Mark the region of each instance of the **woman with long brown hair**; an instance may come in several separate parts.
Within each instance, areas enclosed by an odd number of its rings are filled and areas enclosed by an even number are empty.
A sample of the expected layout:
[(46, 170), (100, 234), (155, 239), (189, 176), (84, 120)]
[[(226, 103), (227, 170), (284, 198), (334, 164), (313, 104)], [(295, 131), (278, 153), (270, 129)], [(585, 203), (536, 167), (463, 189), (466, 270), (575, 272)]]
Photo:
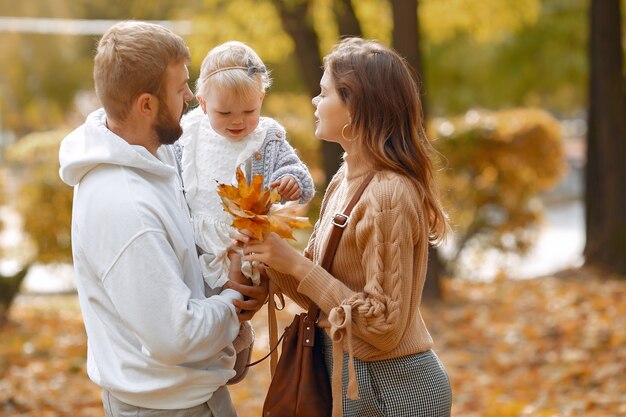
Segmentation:
[[(340, 42), (324, 60), (325, 71), (320, 83), (321, 93), (313, 99), (317, 121), (315, 136), (323, 140), (339, 143), (345, 151), (344, 162), (326, 189), (319, 218), (304, 254), (300, 254), (275, 234), (268, 235), (263, 242), (251, 241), (244, 246), (244, 260), (261, 262), (267, 265), (270, 280), (304, 309), (313, 301), (322, 311), (318, 325), (328, 330), (325, 339), (325, 356), (333, 384), (333, 414), (348, 416), (401, 416), (448, 417), (451, 409), (451, 388), (445, 369), (431, 348), (433, 342), (420, 313), (421, 296), (426, 276), (428, 245), (443, 240), (448, 229), (446, 214), (441, 207), (433, 175), (432, 150), (422, 127), (422, 111), (417, 84), (407, 63), (395, 51), (374, 41), (350, 38)], [(363, 181), (370, 173), (374, 175), (348, 218), (330, 272), (319, 266), (333, 226), (333, 215), (342, 212)]]

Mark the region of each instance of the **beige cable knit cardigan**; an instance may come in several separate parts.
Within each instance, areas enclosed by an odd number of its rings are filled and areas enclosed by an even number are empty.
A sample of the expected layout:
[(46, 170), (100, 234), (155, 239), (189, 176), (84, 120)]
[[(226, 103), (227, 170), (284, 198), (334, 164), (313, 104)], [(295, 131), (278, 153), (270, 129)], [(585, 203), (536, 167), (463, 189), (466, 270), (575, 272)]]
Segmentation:
[[(343, 351), (362, 360), (371, 361), (400, 357), (425, 351), (431, 348), (433, 343), (420, 313), (421, 298), (426, 274), (429, 230), (422, 210), (422, 201), (417, 188), (409, 178), (389, 171), (382, 171), (377, 173), (354, 208), (338, 247), (330, 274), (319, 265), (332, 229), (331, 220), (335, 212), (342, 212), (371, 167), (364, 157), (345, 154), (345, 162), (329, 184), (322, 205), (319, 219), (304, 254), (317, 265), (300, 282), (296, 278), (270, 270), (269, 275), (282, 291), (304, 308), (308, 308), (309, 298), (322, 309), (320, 327), (329, 328), (333, 343), (333, 415), (341, 415), (341, 374)], [(348, 396), (355, 399), (358, 395), (356, 377), (351, 369)]]

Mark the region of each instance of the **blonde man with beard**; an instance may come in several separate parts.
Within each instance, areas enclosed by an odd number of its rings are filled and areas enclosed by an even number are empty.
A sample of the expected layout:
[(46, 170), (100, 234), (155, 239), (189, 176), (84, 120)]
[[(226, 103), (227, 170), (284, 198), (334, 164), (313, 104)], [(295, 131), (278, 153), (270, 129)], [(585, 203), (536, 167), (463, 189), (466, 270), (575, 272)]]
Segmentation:
[(207, 291), (196, 252), (193, 230), (171, 146), (182, 134), (180, 119), (193, 95), (188, 86), (189, 51), (183, 40), (166, 28), (152, 24), (132, 21), (117, 23), (105, 33), (98, 45), (94, 66), (95, 88), (103, 107), (88, 116), (86, 122), (63, 140), (60, 151), (60, 177), (74, 188), (72, 243), (77, 288), (88, 339), (88, 372), (90, 379), (103, 388), (103, 403), (107, 417), (120, 415), (230, 417), (236, 414), (225, 385), (234, 375), (235, 353), (231, 345), (240, 330), (240, 322), (250, 318), (262, 305), (267, 295), (266, 287), (248, 287), (244, 276), (234, 271), (224, 289)]

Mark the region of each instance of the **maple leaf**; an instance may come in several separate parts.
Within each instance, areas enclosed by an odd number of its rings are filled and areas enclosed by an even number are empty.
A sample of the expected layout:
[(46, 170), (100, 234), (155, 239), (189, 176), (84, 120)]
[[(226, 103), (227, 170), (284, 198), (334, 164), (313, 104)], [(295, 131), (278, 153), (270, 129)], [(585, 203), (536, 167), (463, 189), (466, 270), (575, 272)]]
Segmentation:
[(292, 229), (301, 229), (311, 227), (311, 225), (308, 219), (309, 218), (297, 216), (301, 210), (301, 206), (293, 203), (289, 203), (282, 205), (276, 205), (271, 207), (268, 217), (270, 224), (270, 231), (276, 232), (281, 237), (296, 240), (292, 233)]
[(263, 176), (258, 174), (253, 177), (251, 183), (248, 184), (242, 170), (238, 167), (236, 171), (236, 178), (237, 186), (218, 183), (217, 192), (221, 199), (224, 210), (233, 216), (233, 226), (239, 230), (248, 230), (255, 239), (262, 240), (265, 235), (271, 232), (275, 232), (283, 238), (295, 239), (292, 232), (293, 229), (300, 229), (311, 227), (308, 218), (298, 216), (302, 206), (292, 203), (282, 205), (278, 204), (281, 200), (280, 194), (275, 190), (269, 190), (263, 187)]

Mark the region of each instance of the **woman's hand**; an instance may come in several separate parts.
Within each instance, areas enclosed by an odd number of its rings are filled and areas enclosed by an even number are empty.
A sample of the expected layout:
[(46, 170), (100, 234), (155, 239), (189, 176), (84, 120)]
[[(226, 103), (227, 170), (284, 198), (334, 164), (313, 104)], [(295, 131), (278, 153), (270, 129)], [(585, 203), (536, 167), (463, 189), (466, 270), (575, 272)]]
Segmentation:
[(250, 240), (248, 244), (244, 246), (244, 255), (242, 259), (245, 261), (257, 261), (281, 273), (288, 274), (300, 281), (310, 272), (314, 265), (311, 261), (302, 255), (288, 243), (273, 232), (264, 237), (264, 241)]

